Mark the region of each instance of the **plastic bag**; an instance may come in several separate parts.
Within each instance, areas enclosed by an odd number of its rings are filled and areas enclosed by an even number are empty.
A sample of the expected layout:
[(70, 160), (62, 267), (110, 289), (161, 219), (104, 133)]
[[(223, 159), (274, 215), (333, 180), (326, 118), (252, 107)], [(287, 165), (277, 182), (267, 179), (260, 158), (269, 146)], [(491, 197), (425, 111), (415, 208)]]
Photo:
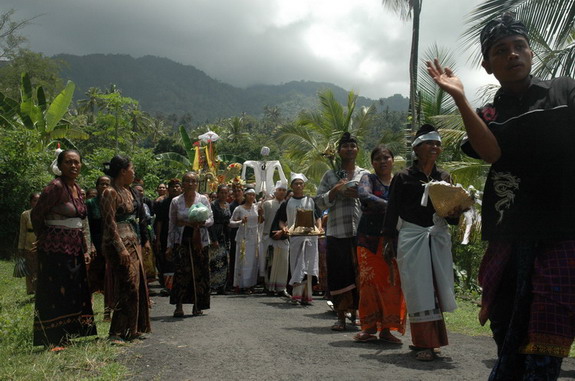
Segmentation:
[(191, 206), (189, 212), (189, 221), (192, 222), (205, 222), (209, 217), (209, 208), (203, 204), (202, 203), (198, 203)]

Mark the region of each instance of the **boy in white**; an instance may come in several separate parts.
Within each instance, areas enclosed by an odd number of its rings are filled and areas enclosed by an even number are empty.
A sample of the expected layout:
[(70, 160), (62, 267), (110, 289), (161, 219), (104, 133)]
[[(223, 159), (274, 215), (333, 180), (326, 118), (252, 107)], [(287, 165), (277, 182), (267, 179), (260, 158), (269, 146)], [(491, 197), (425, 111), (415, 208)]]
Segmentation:
[[(271, 226), (277, 211), (284, 201), (287, 191), (287, 185), (279, 180), (275, 186), (273, 199), (267, 200), (260, 204), (261, 214), (263, 221), (263, 227), (261, 235), (259, 264), (260, 276), (264, 276), (266, 288), (269, 293), (276, 293), (283, 295), (286, 286), (289, 267), (289, 242), (286, 240), (275, 240), (270, 237)], [(274, 249), (269, 262), (267, 260), (268, 251), (270, 246)]]
[(316, 230), (310, 234), (302, 235), (291, 235), (289, 248), (290, 254), (290, 267), (292, 276), (289, 283), (293, 287), (292, 296), (292, 301), (296, 304), (309, 304), (313, 301), (312, 294), (312, 276), (318, 276), (318, 239), (317, 232), (321, 231), (321, 212), (316, 208), (314, 200), (308, 196), (304, 196), (304, 189), (307, 179), (304, 174), (291, 173), (291, 187), (293, 191), (292, 197), (285, 203), (280, 208), (277, 213), (277, 217), (281, 228), (285, 233), (289, 230), (293, 231), (296, 219), (297, 210), (300, 209), (313, 211)]

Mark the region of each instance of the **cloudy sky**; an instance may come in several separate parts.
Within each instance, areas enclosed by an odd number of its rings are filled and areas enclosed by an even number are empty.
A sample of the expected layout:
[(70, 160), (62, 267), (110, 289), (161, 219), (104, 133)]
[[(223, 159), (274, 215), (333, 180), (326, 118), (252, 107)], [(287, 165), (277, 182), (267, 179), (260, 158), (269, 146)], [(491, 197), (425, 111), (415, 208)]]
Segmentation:
[[(409, 91), (408, 66), (411, 35), (410, 22), (404, 22), (381, 5), (381, 0), (98, 0), (3, 0), (3, 9), (16, 9), (15, 18), (20, 19), (41, 15), (22, 31), (29, 39), (29, 48), (50, 55), (65, 53), (83, 55), (93, 53), (120, 53), (135, 56), (156, 55), (194, 66), (215, 79), (240, 87), (258, 84), (279, 84), (295, 80), (330, 82), (374, 99), (399, 93), (407, 97)], [(458, 73), (464, 82), (469, 97), (474, 100), (477, 87), (496, 81), (468, 62), (469, 53), (460, 49), (458, 44), (466, 16), (481, 0), (423, 0), (420, 53), (433, 44), (457, 50)]]

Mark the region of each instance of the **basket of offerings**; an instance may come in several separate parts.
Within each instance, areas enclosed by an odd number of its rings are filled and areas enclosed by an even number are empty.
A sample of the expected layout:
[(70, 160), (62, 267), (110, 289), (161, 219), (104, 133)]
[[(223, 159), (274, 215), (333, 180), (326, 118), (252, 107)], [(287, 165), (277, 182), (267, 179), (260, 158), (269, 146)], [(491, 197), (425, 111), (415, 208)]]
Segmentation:
[(433, 181), (426, 184), (426, 192), (431, 200), (437, 215), (441, 217), (447, 217), (452, 212), (457, 209), (463, 211), (469, 208), (474, 204), (475, 200), (474, 196), (459, 184), (455, 185), (442, 181)]

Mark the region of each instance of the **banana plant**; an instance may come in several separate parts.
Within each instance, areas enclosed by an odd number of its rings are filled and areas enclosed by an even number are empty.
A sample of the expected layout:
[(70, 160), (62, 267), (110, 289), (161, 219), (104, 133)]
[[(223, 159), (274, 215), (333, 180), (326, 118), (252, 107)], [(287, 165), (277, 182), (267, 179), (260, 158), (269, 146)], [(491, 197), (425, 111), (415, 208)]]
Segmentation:
[(21, 79), (21, 89), (20, 87), (21, 98), (20, 103), (12, 99), (0, 94), (0, 125), (7, 128), (16, 128), (20, 127), (35, 130), (39, 133), (40, 138), (37, 144), (37, 149), (42, 150), (48, 147), (54, 140), (61, 139), (88, 139), (88, 134), (70, 124), (67, 120), (63, 119), (71, 103), (75, 87), (74, 83), (69, 80), (66, 86), (54, 99), (49, 105), (44, 90), (40, 85), (36, 90), (36, 97), (33, 96), (34, 91), (28, 74), (23, 72)]
[(188, 170), (192, 168), (192, 163), (194, 162), (195, 152), (193, 144), (184, 126), (180, 124), (179, 130), (184, 148), (186, 152), (187, 156), (185, 156), (175, 152), (167, 152), (158, 154), (154, 157), (159, 160), (176, 163), (183, 166)]

